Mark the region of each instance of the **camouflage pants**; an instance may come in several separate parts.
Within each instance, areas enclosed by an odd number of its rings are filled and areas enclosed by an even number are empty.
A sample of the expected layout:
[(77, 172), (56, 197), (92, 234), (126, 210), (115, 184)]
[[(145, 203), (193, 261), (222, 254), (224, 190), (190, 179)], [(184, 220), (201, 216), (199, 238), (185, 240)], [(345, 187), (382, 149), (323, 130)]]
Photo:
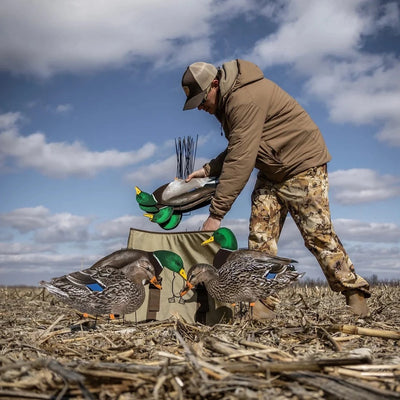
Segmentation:
[(268, 180), (259, 173), (252, 197), (252, 211), (250, 221), (249, 248), (277, 255), (277, 245), (288, 211), (292, 217), (301, 233), (306, 246), (317, 259), (332, 290), (339, 292), (349, 289), (359, 288), (369, 298), (369, 285), (367, 281), (355, 273), (354, 266), (335, 232), (331, 221), (328, 196), (328, 177), (326, 165), (311, 168), (281, 183), (274, 183)]

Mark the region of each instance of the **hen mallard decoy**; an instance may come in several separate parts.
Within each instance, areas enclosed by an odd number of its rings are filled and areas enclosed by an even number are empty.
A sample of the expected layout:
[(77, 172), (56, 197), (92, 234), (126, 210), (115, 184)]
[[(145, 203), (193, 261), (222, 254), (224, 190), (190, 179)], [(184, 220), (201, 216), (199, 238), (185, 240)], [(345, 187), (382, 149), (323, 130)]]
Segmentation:
[(143, 303), (145, 296), (144, 283), (150, 282), (161, 290), (157, 277), (164, 267), (180, 274), (183, 279), (187, 278), (183, 266), (183, 262), (180, 256), (170, 251), (160, 250), (149, 252), (133, 249), (122, 249), (103, 258), (87, 269), (70, 273), (60, 277), (54, 278), (49, 282), (41, 281), (40, 285), (44, 287), (52, 294), (65, 303), (83, 313), (97, 316), (106, 314), (113, 318), (114, 314), (124, 315), (136, 311)]
[[(249, 302), (251, 306), (258, 300), (262, 300), (296, 281), (305, 274), (298, 273), (293, 265), (296, 261), (291, 259), (272, 256), (262, 252), (243, 249), (228, 252), (220, 268), (206, 264), (199, 264), (192, 266), (189, 270), (185, 288), (180, 295), (184, 295), (199, 283), (203, 282), (211, 296), (221, 302), (226, 303)], [(233, 233), (227, 228), (219, 228), (203, 245), (214, 240), (223, 246), (230, 247), (237, 247), (237, 243)]]
[[(208, 177), (206, 178), (193, 178), (190, 182), (186, 182), (185, 179), (174, 179), (173, 181), (159, 187), (152, 193), (143, 192), (139, 187), (135, 187), (136, 193), (136, 200), (143, 211), (151, 214), (145, 216), (151, 215), (151, 220), (158, 223), (164, 229), (173, 229), (180, 223), (183, 212), (189, 212), (205, 206), (210, 203), (211, 199), (215, 192), (217, 181), (215, 177)], [(157, 221), (157, 213), (162, 213), (159, 217), (162, 222)], [(168, 212), (170, 206), (173, 212)]]

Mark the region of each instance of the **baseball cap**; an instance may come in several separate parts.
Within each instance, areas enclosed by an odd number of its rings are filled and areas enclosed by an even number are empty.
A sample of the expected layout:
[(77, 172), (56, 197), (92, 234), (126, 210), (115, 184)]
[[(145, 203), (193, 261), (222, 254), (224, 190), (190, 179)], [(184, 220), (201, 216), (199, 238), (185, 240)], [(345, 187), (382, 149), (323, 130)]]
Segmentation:
[(193, 109), (199, 106), (203, 99), (206, 93), (208, 88), (217, 75), (217, 68), (211, 64), (203, 62), (195, 62), (188, 67), (182, 77), (182, 86), (187, 98), (183, 108), (185, 110)]

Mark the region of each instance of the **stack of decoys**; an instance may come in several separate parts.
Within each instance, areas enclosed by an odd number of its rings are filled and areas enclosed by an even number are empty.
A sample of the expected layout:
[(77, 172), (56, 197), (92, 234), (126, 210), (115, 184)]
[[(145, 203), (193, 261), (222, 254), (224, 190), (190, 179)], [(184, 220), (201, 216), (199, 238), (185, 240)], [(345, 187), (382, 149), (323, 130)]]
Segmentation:
[(210, 238), (201, 244), (205, 245), (213, 241), (222, 246), (219, 256), (215, 258), (215, 265), (199, 264), (192, 266), (189, 270), (185, 288), (181, 292), (181, 297), (199, 283), (203, 283), (211, 296), (220, 302), (234, 304), (240, 302), (249, 302), (251, 310), (257, 300), (262, 300), (293, 283), (305, 274), (299, 273), (292, 264), (297, 262), (295, 260), (273, 256), (263, 252), (244, 249), (237, 250), (237, 241), (232, 231), (227, 228), (218, 228)]
[(159, 187), (151, 193), (144, 192), (136, 186), (136, 200), (142, 210), (146, 212), (145, 216), (153, 222), (157, 223), (165, 230), (175, 229), (181, 221), (183, 213), (187, 213), (210, 204), (218, 182), (216, 177), (198, 178), (194, 178), (187, 182), (185, 180), (193, 170), (197, 143), (189, 137), (185, 139), (178, 138), (175, 142), (177, 157), (177, 166), (176, 177), (174, 180)]
[(210, 204), (213, 195), (218, 182), (216, 178), (193, 178), (189, 183), (182, 179), (175, 179), (171, 182), (158, 187), (152, 194), (144, 192), (135, 186), (136, 192), (136, 200), (142, 210), (146, 212), (145, 216), (153, 222), (157, 223), (165, 230), (175, 229), (181, 221), (183, 213), (192, 211)]
[(89, 268), (55, 278), (49, 282), (43, 281), (39, 283), (60, 300), (85, 314), (91, 314), (95, 316), (106, 315), (113, 319), (115, 315), (123, 315), (135, 312), (143, 304), (145, 297), (144, 283), (150, 283), (160, 289), (159, 276), (164, 267), (180, 274), (183, 279), (187, 278), (181, 257), (174, 252), (163, 250), (150, 252), (134, 249), (121, 249), (99, 260)]

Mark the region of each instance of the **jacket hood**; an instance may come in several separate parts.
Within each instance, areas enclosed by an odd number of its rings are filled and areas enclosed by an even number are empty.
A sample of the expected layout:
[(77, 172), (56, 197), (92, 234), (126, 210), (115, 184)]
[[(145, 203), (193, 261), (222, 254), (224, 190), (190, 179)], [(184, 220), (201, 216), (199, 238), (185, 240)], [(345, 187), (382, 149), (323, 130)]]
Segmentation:
[(237, 79), (233, 88), (231, 89), (235, 90), (240, 87), (242, 87), (253, 82), (263, 79), (264, 75), (260, 68), (256, 65), (251, 62), (243, 60), (237, 60), (238, 70), (238, 74)]
[(228, 95), (239, 88), (256, 81), (263, 79), (264, 75), (260, 68), (254, 64), (248, 61), (237, 59), (223, 64), (219, 70), (220, 76), (220, 91), (219, 108), (221, 108), (225, 102)]

